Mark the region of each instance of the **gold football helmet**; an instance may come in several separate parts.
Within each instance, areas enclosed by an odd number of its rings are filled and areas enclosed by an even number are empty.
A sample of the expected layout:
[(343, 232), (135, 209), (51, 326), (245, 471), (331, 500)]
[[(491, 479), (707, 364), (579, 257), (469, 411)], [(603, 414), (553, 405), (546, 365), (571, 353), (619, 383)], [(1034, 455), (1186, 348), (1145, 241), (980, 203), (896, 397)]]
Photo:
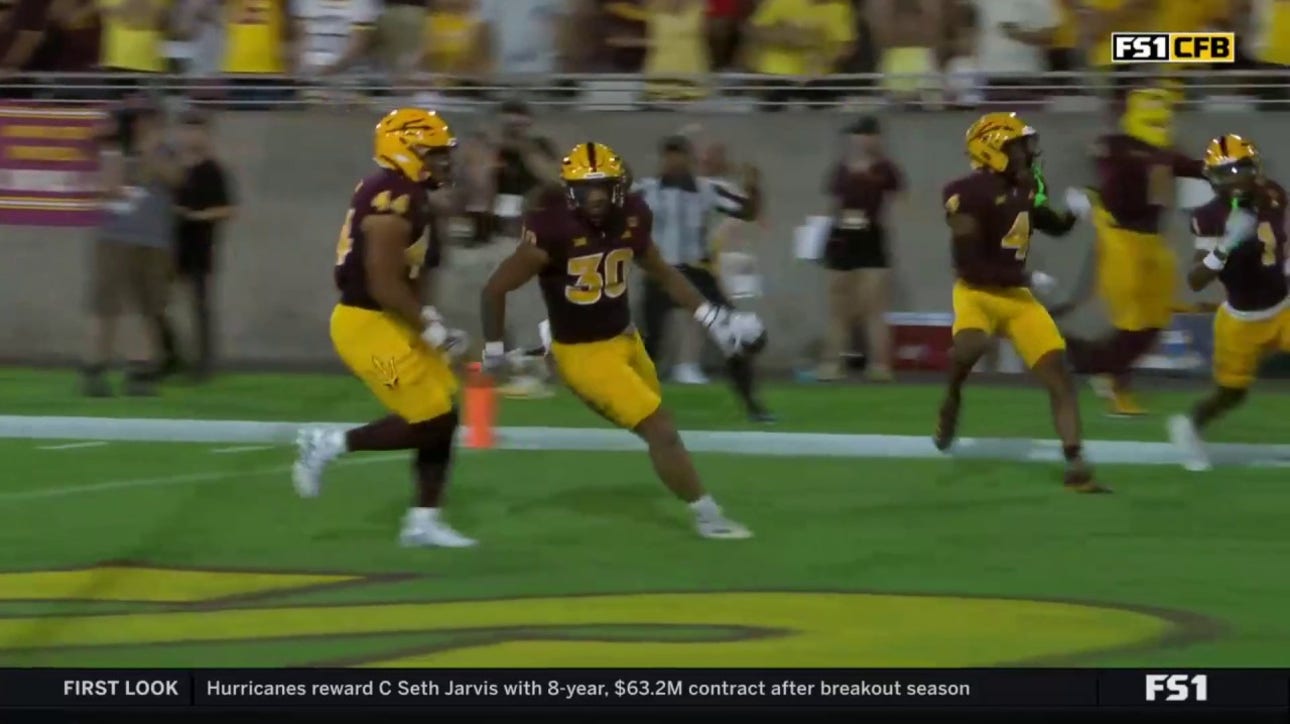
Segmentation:
[(1128, 135), (1156, 147), (1167, 148), (1173, 144), (1173, 126), (1174, 108), (1181, 100), (1181, 93), (1174, 86), (1162, 85), (1157, 87), (1141, 88), (1129, 92), (1126, 99), (1125, 110), (1121, 119), (1121, 128)]
[(995, 112), (984, 115), (969, 128), (966, 134), (966, 150), (973, 167), (986, 169), (1001, 173), (1009, 170), (1012, 160), (1005, 146), (1011, 142), (1025, 139), (1028, 144), (1028, 155), (1033, 156), (1038, 153), (1038, 133), (1025, 123), (1014, 113)]
[[(631, 178), (626, 165), (619, 155), (604, 143), (586, 142), (577, 145), (562, 159), (561, 176), (570, 203), (575, 207), (594, 216), (602, 215), (609, 210), (602, 202), (606, 201), (615, 208), (623, 207)], [(600, 191), (606, 192), (603, 199)]]
[(1236, 134), (1226, 134), (1212, 139), (1206, 147), (1203, 161), (1207, 178), (1216, 186), (1237, 187), (1243, 186), (1255, 180), (1261, 173), (1260, 153), (1252, 142)]
[(450, 150), (456, 146), (456, 139), (448, 125), (436, 112), (417, 108), (402, 108), (390, 112), (377, 123), (374, 133), (374, 159), (379, 166), (400, 172), (414, 182), (440, 185), (450, 182)]

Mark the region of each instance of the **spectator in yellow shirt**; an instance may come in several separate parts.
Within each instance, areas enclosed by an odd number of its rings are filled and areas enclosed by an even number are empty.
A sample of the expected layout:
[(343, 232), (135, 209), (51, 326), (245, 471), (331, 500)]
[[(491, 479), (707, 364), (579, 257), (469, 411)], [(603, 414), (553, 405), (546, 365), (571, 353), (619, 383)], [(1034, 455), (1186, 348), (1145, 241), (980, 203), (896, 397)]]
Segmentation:
[(839, 61), (852, 53), (856, 35), (854, 17), (848, 0), (763, 0), (750, 20), (753, 49), (753, 69), (759, 73), (782, 78), (766, 96), (769, 109), (777, 109), (787, 100), (797, 97), (812, 101), (825, 101), (835, 93), (818, 87), (829, 84), (822, 77), (834, 72)]
[(425, 18), (424, 40), (420, 65), (438, 75), (436, 86), (447, 87), (465, 84), (490, 69), (490, 49), (485, 27), (479, 15), (475, 0), (438, 0)]
[(170, 0), (100, 0), (99, 5), (103, 20), (102, 51), (101, 66), (106, 69), (134, 73), (161, 73), (167, 69), (168, 61), (165, 50), (169, 22)]

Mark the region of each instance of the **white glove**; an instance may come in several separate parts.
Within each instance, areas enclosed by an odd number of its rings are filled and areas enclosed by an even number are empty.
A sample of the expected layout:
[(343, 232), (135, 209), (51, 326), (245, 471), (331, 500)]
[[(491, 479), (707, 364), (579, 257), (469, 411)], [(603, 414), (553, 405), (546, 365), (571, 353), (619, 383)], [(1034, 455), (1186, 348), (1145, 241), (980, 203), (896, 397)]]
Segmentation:
[(1041, 271), (1034, 271), (1029, 274), (1030, 287), (1038, 297), (1048, 297), (1057, 289), (1057, 280), (1053, 277)]
[(484, 343), (481, 365), (484, 372), (494, 373), (501, 370), (508, 364), (504, 342), (498, 341)]
[(442, 318), (433, 306), (427, 306), (422, 309), (421, 315), (425, 326), (422, 331), (421, 336), (422, 340), (432, 347), (438, 349), (443, 349), (449, 338), (449, 330), (443, 323)]
[(1092, 203), (1088, 195), (1084, 190), (1076, 188), (1068, 188), (1065, 192), (1065, 203), (1069, 211), (1079, 218), (1084, 219), (1092, 212)]
[(1250, 239), (1257, 225), (1257, 216), (1246, 209), (1236, 208), (1229, 212), (1225, 226), (1224, 235), (1218, 246), (1223, 255), (1228, 255), (1234, 249)]
[(458, 358), (465, 354), (470, 345), (470, 339), (468, 334), (464, 330), (448, 328), (446, 338), (440, 349), (453, 358)]
[(719, 305), (705, 303), (696, 310), (694, 317), (708, 330), (711, 337), (725, 355), (732, 356), (741, 353), (760, 339), (765, 333), (764, 325), (755, 313), (735, 311)]
[(695, 312), (694, 316), (697, 321), (704, 326), (713, 340), (726, 356), (730, 356), (738, 352), (738, 337), (731, 325), (731, 310), (725, 307), (704, 302)]

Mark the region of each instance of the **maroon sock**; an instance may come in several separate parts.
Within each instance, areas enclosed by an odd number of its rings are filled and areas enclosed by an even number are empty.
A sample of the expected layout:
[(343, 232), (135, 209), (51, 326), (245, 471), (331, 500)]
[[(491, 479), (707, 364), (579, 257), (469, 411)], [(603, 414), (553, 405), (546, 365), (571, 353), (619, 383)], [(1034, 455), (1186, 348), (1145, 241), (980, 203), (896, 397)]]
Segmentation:
[(430, 448), (418, 449), (413, 460), (414, 475), (417, 482), (415, 506), (425, 508), (439, 508), (443, 492), (447, 484), (448, 472), (451, 462), (452, 443), (450, 438), (446, 443)]
[(417, 433), (413, 426), (397, 415), (390, 415), (365, 425), (349, 430), (346, 434), (346, 449), (350, 451), (379, 451), (411, 449), (417, 447)]
[(1155, 328), (1132, 331), (1118, 330), (1113, 338), (1116, 346), (1116, 354), (1113, 367), (1108, 371), (1114, 375), (1117, 386), (1123, 389), (1128, 387), (1134, 364), (1153, 348), (1162, 330)]

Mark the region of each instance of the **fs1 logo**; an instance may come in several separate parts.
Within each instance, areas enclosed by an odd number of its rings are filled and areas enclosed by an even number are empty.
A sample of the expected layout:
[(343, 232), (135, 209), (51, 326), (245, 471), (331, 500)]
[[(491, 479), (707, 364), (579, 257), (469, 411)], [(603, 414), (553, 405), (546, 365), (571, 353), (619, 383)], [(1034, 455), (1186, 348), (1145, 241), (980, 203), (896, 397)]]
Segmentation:
[(1208, 677), (1204, 674), (1189, 675), (1185, 674), (1147, 674), (1145, 679), (1146, 687), (1145, 693), (1146, 701), (1187, 702), (1188, 701), (1203, 702), (1207, 701), (1208, 693)]
[(1188, 33), (1126, 33), (1118, 32), (1112, 34), (1112, 60), (1116, 63), (1232, 63), (1236, 61), (1235, 46), (1235, 34), (1230, 32)]

